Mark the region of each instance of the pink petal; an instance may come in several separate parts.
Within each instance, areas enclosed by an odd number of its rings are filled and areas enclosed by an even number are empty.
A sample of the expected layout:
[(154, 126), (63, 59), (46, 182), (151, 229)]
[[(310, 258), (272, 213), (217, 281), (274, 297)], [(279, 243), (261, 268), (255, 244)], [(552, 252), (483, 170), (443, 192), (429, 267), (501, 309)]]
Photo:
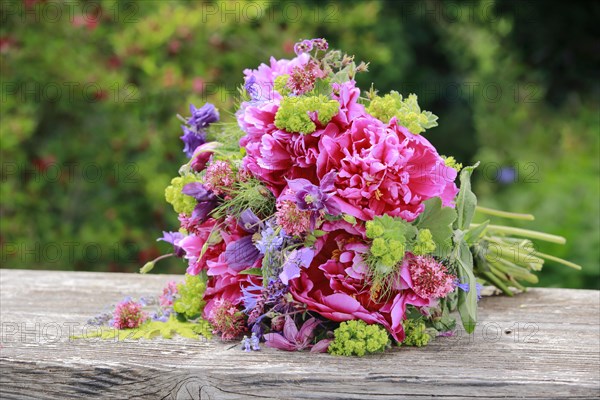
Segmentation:
[(297, 350), (296, 346), (285, 339), (282, 335), (275, 333), (270, 333), (263, 336), (266, 339), (265, 346), (281, 350), (289, 351), (293, 351)]
[(329, 346), (333, 339), (322, 339), (322, 340), (315, 344), (310, 351), (312, 353), (323, 353), (327, 352)]
[(284, 326), (283, 333), (286, 339), (290, 341), (295, 341), (298, 336), (298, 330), (294, 321), (291, 317), (287, 316), (285, 318), (285, 322)]
[(321, 323), (315, 318), (311, 318), (305, 322), (301, 328), (298, 335), (298, 343), (302, 343), (306, 346), (314, 337), (314, 329)]

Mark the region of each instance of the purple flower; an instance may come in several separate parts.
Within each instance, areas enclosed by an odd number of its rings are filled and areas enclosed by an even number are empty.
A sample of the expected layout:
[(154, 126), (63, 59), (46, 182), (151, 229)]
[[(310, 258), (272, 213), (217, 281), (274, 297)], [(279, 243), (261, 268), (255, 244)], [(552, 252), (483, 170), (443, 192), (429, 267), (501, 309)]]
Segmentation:
[(321, 38), (314, 38), (316, 39), (312, 39), (312, 43), (315, 48), (322, 51), (326, 51), (328, 48), (328, 43), (325, 39)]
[(267, 223), (265, 228), (261, 230), (261, 239), (257, 240), (255, 244), (256, 248), (264, 255), (268, 253), (273, 253), (276, 251), (280, 250), (283, 245), (286, 235), (284, 229), (275, 230), (270, 223)]
[(92, 318), (87, 321), (87, 324), (95, 326), (109, 325), (113, 324), (109, 322), (112, 320), (112, 314), (107, 312), (106, 312), (99, 314)]
[(275, 333), (264, 334), (265, 344), (268, 347), (289, 351), (299, 351), (313, 347), (311, 343), (314, 338), (314, 330), (320, 323), (317, 319), (311, 318), (305, 322), (299, 331), (294, 321), (290, 316), (286, 316), (286, 319), (283, 330), (283, 334)]
[(260, 99), (259, 93), (259, 89), (260, 87), (256, 82), (256, 77), (252, 74), (246, 81), (244, 87), (246, 91), (250, 97), (253, 101)]
[(248, 235), (229, 243), (226, 248), (224, 255), (225, 261), (231, 269), (237, 272), (250, 268), (260, 257), (260, 252), (254, 245), (252, 241), (252, 235)]
[(255, 215), (251, 209), (247, 209), (241, 213), (239, 218), (238, 225), (248, 233), (256, 233), (263, 225), (260, 219)]
[(182, 125), (182, 129), (184, 133), (180, 138), (184, 143), (184, 147), (183, 152), (186, 153), (187, 157), (191, 158), (194, 154), (194, 150), (199, 146), (205, 143), (205, 132), (196, 133), (192, 130), (187, 127)]
[(300, 267), (307, 268), (310, 264), (314, 257), (314, 250), (309, 248), (302, 248), (300, 249), (294, 249), (288, 256), (286, 260), (282, 266), (282, 271), (279, 276), (282, 282), (286, 285), (288, 285), (289, 281), (300, 276)]
[(173, 245), (175, 255), (182, 258), (185, 252), (182, 248), (178, 246), (178, 242), (185, 236), (179, 232), (171, 232), (163, 231), (163, 237), (157, 239), (157, 241), (164, 241)]
[(182, 126), (182, 128), (184, 135), (180, 137), (184, 143), (184, 151), (188, 157), (192, 157), (196, 148), (205, 143), (205, 130), (210, 124), (219, 120), (219, 113), (213, 104), (207, 103), (200, 108), (196, 108), (193, 104), (190, 104), (191, 117), (187, 119), (188, 126)]
[(299, 42), (298, 42), (294, 45), (294, 49), (295, 53), (299, 56), (304, 53), (307, 53), (311, 51), (313, 47), (313, 41), (311, 40), (303, 40)]
[(198, 202), (192, 213), (192, 219), (202, 222), (207, 218), (209, 214), (217, 205), (217, 197), (202, 184), (198, 182), (193, 182), (185, 185), (182, 190), (183, 194), (194, 197)]
[[(454, 283), (456, 287), (468, 293), (470, 289), (470, 287), (469, 283), (461, 283), (457, 278)], [(482, 285), (476, 282), (476, 286), (477, 300), (481, 300), (481, 293)]]
[(328, 214), (335, 215), (339, 215), (341, 211), (336, 200), (333, 197), (335, 189), (334, 182), (336, 175), (335, 170), (325, 174), (321, 180), (320, 186), (316, 186), (306, 179), (300, 178), (288, 181), (288, 188), (292, 190), (295, 194), (294, 199), (300, 210), (307, 211), (316, 211), (325, 210)]
[(190, 104), (190, 108), (191, 116), (187, 121), (190, 126), (195, 128), (198, 132), (207, 127), (212, 123), (219, 121), (219, 115), (218, 111), (212, 103), (207, 103), (200, 108), (196, 108), (193, 104)]

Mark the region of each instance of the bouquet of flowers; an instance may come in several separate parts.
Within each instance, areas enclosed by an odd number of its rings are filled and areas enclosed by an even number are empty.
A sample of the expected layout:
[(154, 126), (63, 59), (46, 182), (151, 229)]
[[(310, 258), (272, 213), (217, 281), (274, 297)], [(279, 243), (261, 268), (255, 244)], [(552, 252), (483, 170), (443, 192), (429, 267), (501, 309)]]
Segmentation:
[[(294, 46), (296, 57), (290, 60), (271, 58), (268, 64), (246, 70), (234, 123), (219, 122), (219, 111), (211, 104), (190, 108), (190, 116), (182, 119), (184, 151), (188, 159), (166, 190), (166, 199), (179, 215), (179, 231), (165, 233), (161, 239), (173, 245), (173, 254), (187, 262), (187, 282), (177, 287), (171, 284), (159, 302), (164, 305), (152, 323), (161, 318), (203, 324), (226, 340), (241, 339), (245, 351), (259, 350), (260, 345), (286, 350), (308, 350), (343, 355), (362, 355), (384, 350), (392, 344), (424, 346), (434, 336), (452, 334), (456, 324), (451, 314), (456, 308), (466, 332), (473, 332), (477, 321), (477, 305), (482, 285), (493, 285), (508, 295), (525, 288), (522, 282), (535, 283), (545, 258), (577, 268), (575, 264), (535, 251), (530, 238), (564, 243), (563, 237), (484, 222), (473, 223), (474, 214), (532, 220), (532, 216), (478, 207), (469, 179), (477, 165), (464, 167), (452, 157), (440, 155), (423, 134), (438, 124), (436, 115), (420, 109), (415, 94), (404, 97), (396, 91), (381, 96), (373, 89), (362, 94), (355, 82), (354, 75), (368, 71), (368, 65), (336, 50), (330, 50), (325, 39), (302, 40)], [(112, 326), (123, 327), (123, 316), (115, 311)], [(142, 272), (149, 272), (157, 260), (144, 265)], [(144, 324), (139, 317), (133, 325)]]

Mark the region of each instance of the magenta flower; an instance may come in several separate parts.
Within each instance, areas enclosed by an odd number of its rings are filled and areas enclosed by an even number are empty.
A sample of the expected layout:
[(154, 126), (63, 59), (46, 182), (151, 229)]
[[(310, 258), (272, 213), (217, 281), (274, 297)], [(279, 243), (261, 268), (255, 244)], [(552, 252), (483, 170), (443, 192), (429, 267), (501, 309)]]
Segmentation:
[(270, 58), (269, 65), (263, 63), (256, 70), (248, 69), (244, 70), (246, 88), (250, 90), (251, 97), (255, 101), (264, 101), (282, 97), (273, 89), (275, 78), (281, 75), (290, 74), (294, 67), (305, 65), (310, 59), (309, 54), (303, 54), (290, 60), (284, 59), (278, 60), (273, 57)]
[(221, 195), (225, 193), (227, 189), (232, 187), (235, 181), (235, 175), (228, 161), (213, 161), (207, 168), (204, 179), (206, 188), (213, 191), (217, 195)]
[(288, 200), (285, 200), (277, 203), (276, 221), (277, 225), (281, 226), (288, 235), (302, 235), (309, 231), (311, 224), (311, 212), (300, 210), (296, 203)]
[(330, 340), (328, 339), (323, 340), (313, 346), (312, 342), (315, 336), (314, 331), (320, 323), (317, 319), (311, 318), (305, 322), (299, 330), (291, 317), (286, 315), (283, 330), (283, 334), (275, 333), (269, 333), (264, 335), (265, 345), (272, 348), (289, 351), (300, 351), (305, 349), (316, 348), (315, 352), (321, 352), (326, 351)]
[(113, 313), (112, 326), (117, 329), (130, 329), (139, 327), (148, 318), (146, 314), (142, 309), (142, 304), (134, 301), (130, 298), (125, 298), (123, 301), (117, 304)]
[(319, 144), (320, 153), (317, 163), (317, 175), (323, 176), (333, 170), (339, 171), (334, 184), (342, 211), (362, 220), (369, 220), (378, 215), (388, 215), (412, 221), (424, 210), (424, 201), (433, 197), (441, 197), (445, 206), (452, 206), (452, 201), (459, 190), (454, 183), (457, 174), (455, 170), (447, 166), (435, 149), (423, 136), (411, 134), (405, 127), (399, 126), (394, 117), (387, 125), (370, 116), (356, 118), (346, 133), (335, 137), (323, 136)]
[(456, 277), (450, 274), (445, 266), (437, 261), (432, 256), (414, 256), (409, 253), (404, 261), (408, 266), (412, 282), (412, 288), (416, 294), (423, 298), (432, 299), (444, 298), (449, 293), (454, 290), (454, 282)]
[(177, 295), (178, 291), (177, 285), (175, 281), (169, 281), (163, 291), (163, 292), (159, 297), (159, 305), (163, 308), (168, 308), (172, 307), (174, 300), (175, 295)]

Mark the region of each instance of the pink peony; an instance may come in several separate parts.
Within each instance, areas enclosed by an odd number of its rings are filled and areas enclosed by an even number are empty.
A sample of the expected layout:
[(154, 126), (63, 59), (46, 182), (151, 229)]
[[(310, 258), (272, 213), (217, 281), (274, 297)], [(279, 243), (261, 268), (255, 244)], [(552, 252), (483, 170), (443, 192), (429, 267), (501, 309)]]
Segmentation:
[(340, 112), (333, 118), (333, 122), (337, 124), (342, 129), (347, 129), (352, 122), (354, 120), (359, 117), (366, 116), (367, 113), (363, 105), (357, 102), (360, 96), (360, 89), (355, 86), (355, 81), (351, 80), (340, 84), (333, 84), (334, 96), (332, 97), (340, 103)]
[(370, 324), (377, 323), (384, 326), (396, 340), (401, 341), (404, 337), (402, 322), (405, 316), (406, 305), (425, 306), (430, 304), (430, 300), (419, 297), (411, 288), (412, 282), (408, 269), (403, 266), (396, 288), (391, 294), (380, 302), (374, 301), (371, 296), (371, 287), (365, 280), (366, 267), (362, 258), (368, 247), (364, 242), (360, 230), (346, 223), (338, 222), (334, 224), (325, 224), (323, 229), (330, 232), (316, 242), (316, 254), (309, 268), (301, 269), (300, 277), (290, 280), (290, 292), (295, 299), (306, 304), (308, 309), (318, 313), (328, 319), (340, 322), (349, 320), (360, 319)]
[(321, 177), (333, 169), (339, 171), (335, 183), (338, 198), (342, 205), (342, 211), (362, 220), (370, 220), (376, 215), (398, 216), (408, 221), (414, 220), (424, 209), (423, 201), (436, 196), (441, 197), (445, 206), (450, 206), (452, 201), (458, 190), (455, 185), (456, 171), (446, 165), (435, 149), (423, 136), (411, 134), (406, 128), (399, 126), (395, 117), (386, 125), (372, 116), (355, 118), (348, 131), (335, 137), (324, 136), (319, 144), (320, 153), (317, 162), (317, 174)]
[(176, 243), (185, 253), (184, 258), (188, 260), (188, 267), (186, 272), (192, 275), (196, 275), (201, 271), (207, 269), (206, 261), (212, 257), (216, 256), (225, 250), (224, 246), (221, 244), (217, 244), (208, 247), (207, 251), (200, 257), (204, 244), (209, 240), (211, 233), (215, 227), (217, 221), (211, 218), (195, 228), (193, 233), (183, 238)]
[(271, 56), (269, 66), (263, 63), (255, 70), (248, 69), (244, 70), (246, 88), (249, 92), (254, 93), (253, 97), (257, 100), (271, 100), (275, 98), (280, 98), (280, 95), (274, 91), (274, 81), (276, 77), (286, 74), (290, 74), (295, 67), (301, 67), (308, 63), (310, 56), (307, 54), (302, 54), (290, 60), (285, 59), (277, 60)]
[(333, 137), (339, 135), (340, 128), (332, 122), (308, 135), (297, 133), (291, 133), (277, 129), (274, 124), (275, 115), (280, 104), (276, 101), (254, 105), (247, 105), (242, 113), (238, 113), (238, 124), (246, 134), (240, 141), (240, 145), (246, 149), (246, 155), (243, 161), (243, 167), (267, 185), (276, 196), (280, 195), (287, 185), (286, 179), (306, 178), (313, 183), (318, 184), (317, 171), (317, 163), (319, 155), (319, 144), (320, 138), (326, 136)]

